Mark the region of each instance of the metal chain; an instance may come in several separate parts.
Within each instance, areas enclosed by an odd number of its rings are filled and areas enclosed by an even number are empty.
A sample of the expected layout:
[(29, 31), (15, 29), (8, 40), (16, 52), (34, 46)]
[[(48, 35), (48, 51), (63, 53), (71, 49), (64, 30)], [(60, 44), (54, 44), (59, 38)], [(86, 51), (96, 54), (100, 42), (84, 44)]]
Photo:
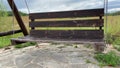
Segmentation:
[(28, 13), (30, 13), (30, 10), (28, 5), (27, 0), (23, 0), (25, 1), (25, 4), (28, 10)]
[[(14, 13), (12, 11), (12, 18), (13, 16), (12, 21), (12, 27), (13, 33), (12, 37), (14, 38), (14, 33), (15, 35), (14, 29), (14, 25), (15, 27), (14, 22)], [(12, 8), (14, 12), (14, 2), (12, 0)]]
[[(3, 17), (1, 15), (0, 17), (0, 24), (2, 22), (1, 18)], [(2, 10), (2, 6), (0, 4), (0, 10)], [(2, 0), (0, 0), (1, 4), (2, 2)]]
[(107, 29), (108, 25), (107, 27), (108, 18), (108, 14), (107, 16), (108, 10), (108, 0), (104, 0), (104, 4), (105, 12), (105, 19), (106, 17), (105, 24), (105, 42), (107, 45)]

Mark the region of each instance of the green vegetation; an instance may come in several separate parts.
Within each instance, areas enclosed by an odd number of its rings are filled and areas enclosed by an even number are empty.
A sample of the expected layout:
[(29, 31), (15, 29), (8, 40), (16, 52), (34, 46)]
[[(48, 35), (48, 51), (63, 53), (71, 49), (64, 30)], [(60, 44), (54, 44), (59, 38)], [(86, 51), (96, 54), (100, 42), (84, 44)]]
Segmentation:
[[(5, 16), (3, 15), (9, 16), (13, 16), (13, 12), (11, 11), (0, 11), (0, 16)], [(27, 14), (19, 11), (19, 14), (22, 16), (27, 16)]]
[(116, 37), (118, 38), (115, 38), (113, 42), (113, 46), (116, 50), (120, 51), (120, 37)]
[[(112, 44), (114, 47), (115, 48), (119, 51), (120, 51), (119, 48), (120, 50), (120, 25), (119, 27), (120, 23), (120, 15), (113, 15), (115, 16), (111, 15), (113, 16), (108, 16), (108, 18), (107, 29), (106, 30), (108, 31), (104, 31), (108, 33), (105, 33), (107, 42), (107, 43)], [(104, 25), (106, 26), (106, 24)], [(107, 27), (105, 27), (105, 28), (106, 28)]]
[[(13, 13), (11, 11), (7, 11), (5, 5), (0, 2), (0, 32), (3, 32), (12, 31), (10, 30), (17, 29), (15, 30), (20, 29), (18, 24), (17, 23), (17, 22), (14, 17), (14, 20), (12, 16), (13, 16)], [(1, 48), (11, 45), (11, 43), (10, 39), (13, 38), (21, 37), (24, 35), (21, 33), (17, 34), (8, 36), (0, 37), (0, 48)], [(19, 13), (23, 16), (26, 14), (21, 12)], [(27, 17), (23, 18), (23, 20), (28, 20), (27, 19)], [(26, 22), (27, 21), (25, 21), (25, 22)]]
[(114, 67), (120, 65), (120, 56), (118, 56), (115, 52), (111, 51), (111, 52), (105, 54), (103, 53), (99, 53), (94, 56), (96, 60), (97, 58), (98, 62), (99, 60), (100, 66), (113, 66)]
[(0, 37), (0, 48), (2, 48), (10, 45), (11, 43), (10, 39), (13, 38), (22, 37), (24, 35), (21, 33), (17, 34), (8, 36)]
[(119, 52), (120, 50), (120, 36), (116, 37), (117, 36), (111, 35), (110, 34), (106, 36), (108, 37), (105, 39), (107, 39), (107, 43), (112, 44), (114, 48), (118, 50)]
[(118, 12), (108, 13), (108, 15), (120, 15), (120, 11), (116, 11)]
[(113, 46), (116, 50), (120, 51), (120, 45), (113, 45)]
[[(9, 11), (7, 11), (8, 16), (13, 16), (13, 12)], [(27, 14), (19, 11), (19, 14), (22, 16), (27, 16)]]
[(106, 37), (107, 43), (112, 44), (114, 43), (117, 44), (113, 41), (115, 41), (115, 37), (111, 34), (109, 34), (105, 35), (108, 37)]
[(0, 12), (0, 16), (3, 17), (8, 16), (7, 12), (1, 11)]
[[(0, 32), (3, 32), (8, 31), (12, 29), (12, 24), (13, 22), (12, 19), (13, 21), (12, 17), (8, 17), (8, 12), (6, 11), (6, 7), (4, 6), (5, 5), (0, 2)], [(0, 37), (0, 48), (2, 48), (10, 45), (10, 39), (14, 37), (16, 38), (17, 37), (21, 35), (22, 37), (22, 34), (17, 34), (8, 36)]]
[(0, 2), (0, 16), (4, 17), (7, 16), (7, 12), (6, 11), (5, 13), (6, 9), (5, 5)]
[(15, 48), (22, 48), (30, 46), (34, 46), (38, 43), (34, 42), (28, 42), (26, 43), (15, 45)]

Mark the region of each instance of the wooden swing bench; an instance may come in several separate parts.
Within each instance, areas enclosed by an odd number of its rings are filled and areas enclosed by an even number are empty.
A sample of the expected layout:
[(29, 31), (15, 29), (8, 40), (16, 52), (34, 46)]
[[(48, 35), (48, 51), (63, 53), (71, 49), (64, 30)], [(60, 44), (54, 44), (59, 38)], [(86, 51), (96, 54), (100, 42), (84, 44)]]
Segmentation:
[[(29, 35), (21, 38), (14, 39), (10, 40), (12, 41), (12, 44), (16, 44), (30, 41), (43, 42), (48, 42), (63, 43), (67, 43), (65, 42), (70, 43), (104, 43), (104, 30), (102, 28), (104, 25), (104, 18), (103, 20), (104, 13), (104, 9), (102, 8), (98, 8), (100, 9), (95, 9), (79, 10), (68, 11), (54, 12), (37, 13), (30, 13), (29, 16), (30, 21), (29, 24), (30, 29), (31, 27)], [(75, 30), (77, 29), (68, 29), (62, 30), (58, 29), (57, 28), (58, 27), (71, 27), (76, 28), (83, 27), (80, 29)], [(45, 28), (51, 27), (51, 28), (53, 27), (57, 29), (45, 30), (44, 30), (38, 27), (47, 27)], [(58, 20), (59, 19), (61, 20)], [(85, 29), (82, 29), (83, 28)]]

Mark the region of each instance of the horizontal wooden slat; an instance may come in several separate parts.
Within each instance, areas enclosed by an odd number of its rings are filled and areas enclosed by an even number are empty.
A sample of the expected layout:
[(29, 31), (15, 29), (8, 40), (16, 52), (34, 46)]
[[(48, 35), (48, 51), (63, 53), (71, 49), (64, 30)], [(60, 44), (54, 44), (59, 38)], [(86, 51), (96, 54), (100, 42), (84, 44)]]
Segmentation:
[(78, 10), (68, 11), (54, 12), (38, 13), (30, 13), (29, 16), (30, 19), (38, 19), (51, 18), (64, 18), (77, 17), (89, 17), (102, 16), (104, 15), (104, 9), (102, 8), (100, 9), (94, 9), (82, 10)]
[(104, 44), (104, 39), (66, 39), (68, 40), (64, 39), (52, 39), (48, 38), (50, 39), (46, 38), (40, 38), (32, 37), (28, 35), (29, 36), (26, 36), (22, 38), (13, 38), (11, 39), (11, 43), (14, 45), (23, 43), (28, 42), (36, 42), (49, 43), (62, 43), (67, 44), (65, 43), (70, 44), (78, 44), (76, 43), (81, 44), (93, 44), (97, 43), (101, 44), (99, 43)]
[(78, 20), (64, 21), (44, 21), (34, 22), (30, 22), (29, 26), (32, 27), (98, 27), (103, 26), (103, 24), (104, 20), (102, 19), (103, 20), (97, 19), (93, 20)]
[(103, 33), (105, 32), (102, 30), (67, 30), (69, 31), (61, 30), (49, 30), (51, 31), (43, 30), (31, 30), (30, 33), (31, 36), (39, 38), (47, 38), (60, 39), (103, 39), (104, 35)]
[(22, 32), (22, 30), (11, 30), (13, 31), (4, 32), (0, 32), (0, 37), (10, 35)]

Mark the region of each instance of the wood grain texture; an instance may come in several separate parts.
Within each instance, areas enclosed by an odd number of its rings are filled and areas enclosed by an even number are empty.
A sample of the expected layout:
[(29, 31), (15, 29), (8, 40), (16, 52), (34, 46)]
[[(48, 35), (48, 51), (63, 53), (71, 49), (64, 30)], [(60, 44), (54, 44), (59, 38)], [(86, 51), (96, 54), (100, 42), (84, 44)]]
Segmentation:
[(60, 39), (103, 39), (104, 35), (104, 31), (102, 30), (48, 30), (50, 31), (44, 30), (31, 30), (30, 32), (30, 36), (36, 37), (39, 38), (46, 38), (44, 37), (48, 38), (52, 38), (55, 39), (53, 38)]
[(101, 19), (95, 19), (93, 20), (78, 20), (64, 21), (40, 21), (34, 22), (30, 22), (29, 26), (32, 27), (98, 27), (103, 26), (104, 19), (103, 21), (103, 19), (99, 20)]
[(102, 8), (100, 9), (94, 9), (82, 10), (78, 10), (68, 11), (54, 12), (38, 13), (30, 13), (29, 15), (29, 19), (39, 19), (52, 18), (69, 18), (74, 17), (72, 18), (77, 17), (93, 17), (100, 16), (104, 16), (104, 9)]

